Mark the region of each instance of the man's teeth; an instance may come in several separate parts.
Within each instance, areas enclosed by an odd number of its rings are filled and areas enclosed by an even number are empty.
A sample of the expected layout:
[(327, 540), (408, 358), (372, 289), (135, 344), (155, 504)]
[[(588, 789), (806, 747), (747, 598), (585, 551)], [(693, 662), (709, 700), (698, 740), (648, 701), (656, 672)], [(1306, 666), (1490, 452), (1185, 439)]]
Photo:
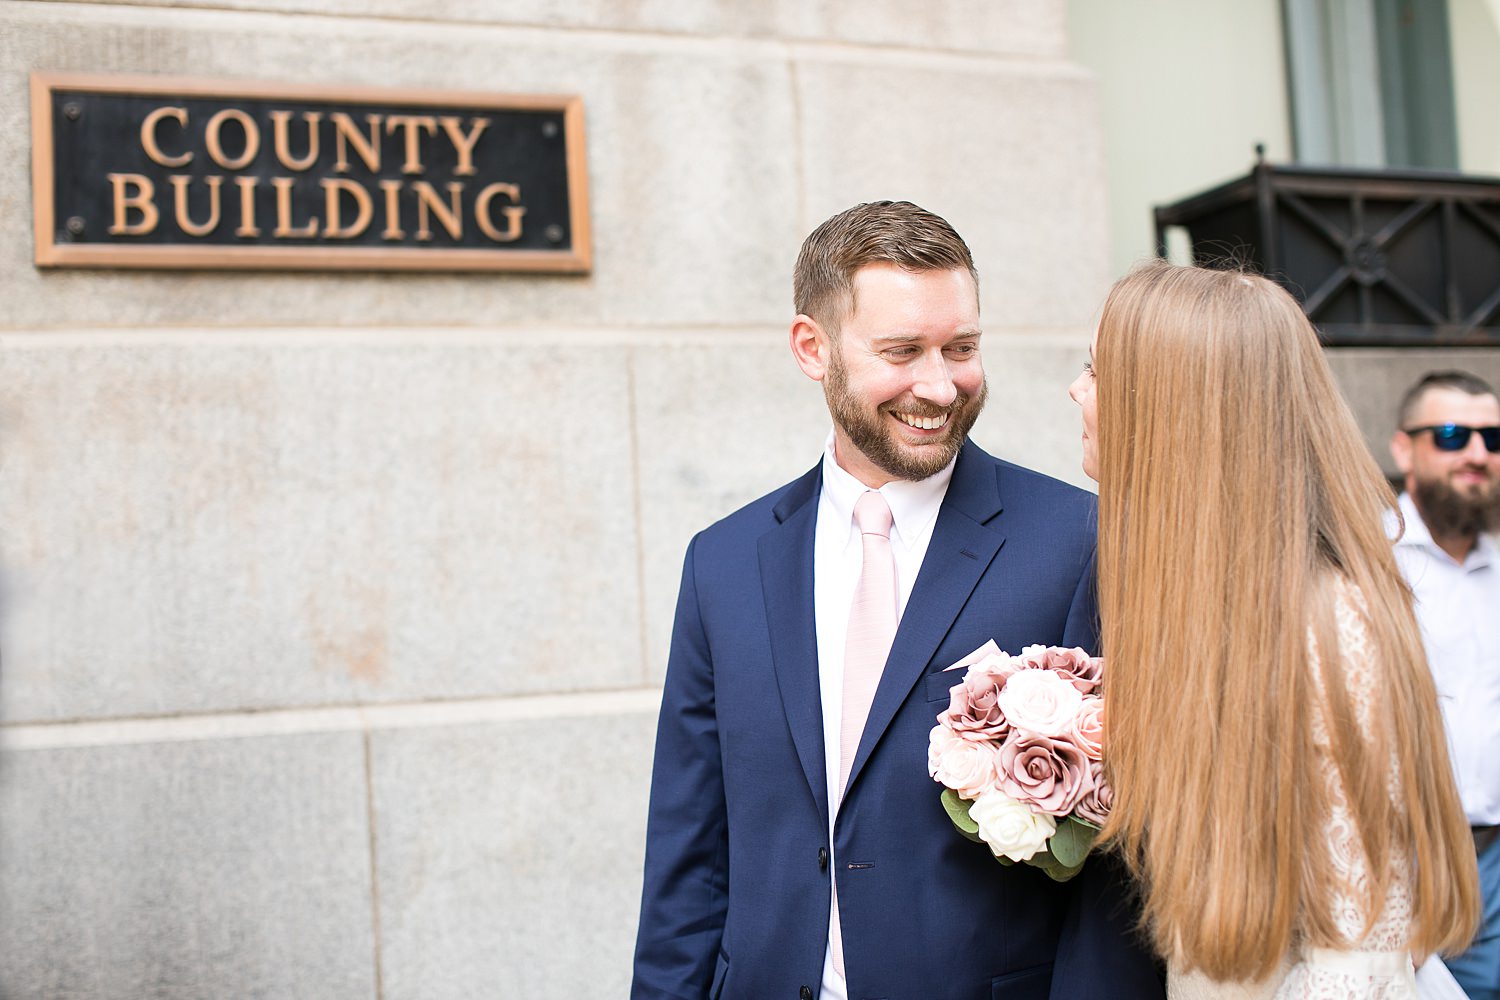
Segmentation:
[(938, 429), (945, 426), (951, 414), (945, 414), (935, 417), (919, 417), (898, 412), (894, 414), (898, 419), (912, 427), (922, 429)]

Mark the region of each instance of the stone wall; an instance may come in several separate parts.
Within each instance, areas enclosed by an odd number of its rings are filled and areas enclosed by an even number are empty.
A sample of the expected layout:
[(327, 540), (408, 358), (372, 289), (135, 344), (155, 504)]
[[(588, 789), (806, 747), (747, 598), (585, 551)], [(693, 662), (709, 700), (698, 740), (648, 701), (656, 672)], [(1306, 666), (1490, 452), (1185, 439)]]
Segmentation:
[[(947, 216), (971, 242), (981, 271), (992, 403), (976, 434), (989, 449), (1077, 481), (1077, 415), (1065, 396), (1107, 278), (1103, 168), (1093, 83), (1065, 59), (1063, 0), (580, 2), (258, 0), (0, 4), (0, 908), (0, 997), (451, 1000), (623, 997), (634, 934), (654, 718), (681, 552), (692, 532), (815, 462), (828, 427), (818, 388), (796, 372), (785, 346), (792, 261), (802, 236), (823, 217), (860, 200), (905, 196)], [(28, 72), (158, 73), (318, 84), (581, 95), (586, 105), (594, 267), (588, 277), (38, 270), (32, 265)]]

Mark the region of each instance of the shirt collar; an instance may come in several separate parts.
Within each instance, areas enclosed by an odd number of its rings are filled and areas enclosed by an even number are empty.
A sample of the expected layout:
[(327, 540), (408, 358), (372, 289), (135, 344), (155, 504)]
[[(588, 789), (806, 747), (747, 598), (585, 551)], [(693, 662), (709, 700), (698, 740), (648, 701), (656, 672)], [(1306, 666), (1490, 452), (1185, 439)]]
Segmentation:
[[(1405, 526), (1405, 531), (1394, 543), (1399, 547), (1411, 547), (1425, 549), (1429, 554), (1453, 562), (1452, 558), (1437, 545), (1409, 494), (1403, 491), (1398, 498), (1398, 504)], [(1475, 545), (1462, 564), (1463, 569), (1470, 571), (1488, 567), (1497, 561), (1500, 551), (1491, 535), (1481, 533)]]
[[(928, 478), (919, 481), (893, 480), (879, 489), (891, 509), (895, 530), (903, 544), (910, 544), (930, 529), (940, 509), (951, 479), (957, 455), (945, 467)], [(839, 465), (835, 453), (835, 435), (830, 431), (825, 447), (822, 472), (824, 494), (841, 523), (852, 524), (854, 507), (860, 496), (869, 489)]]

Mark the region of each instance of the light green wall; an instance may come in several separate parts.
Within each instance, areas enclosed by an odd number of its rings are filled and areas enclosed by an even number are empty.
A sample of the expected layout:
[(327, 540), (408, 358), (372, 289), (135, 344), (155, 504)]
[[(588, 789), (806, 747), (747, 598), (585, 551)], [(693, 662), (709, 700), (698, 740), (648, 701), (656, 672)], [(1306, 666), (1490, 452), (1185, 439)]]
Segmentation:
[(1253, 145), (1264, 141), (1270, 161), (1287, 162), (1291, 156), (1291, 133), (1285, 80), (1280, 5), (1274, 0), (1206, 4), (1192, 0), (1069, 0), (1070, 51), (1074, 60), (1098, 76), (1108, 178), (1112, 270), (1123, 273), (1133, 262), (1153, 252), (1155, 239), (1151, 209), (1248, 172), (1254, 161)]
[(1500, 175), (1500, 111), (1496, 104), (1496, 95), (1500, 93), (1500, 0), (1450, 0), (1449, 9), (1461, 169), (1468, 173)]

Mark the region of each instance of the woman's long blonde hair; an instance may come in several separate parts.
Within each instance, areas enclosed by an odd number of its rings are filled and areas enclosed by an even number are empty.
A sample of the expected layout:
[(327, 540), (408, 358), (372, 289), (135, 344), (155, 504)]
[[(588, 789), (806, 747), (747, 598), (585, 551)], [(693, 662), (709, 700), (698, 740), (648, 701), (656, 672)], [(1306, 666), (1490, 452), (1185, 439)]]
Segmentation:
[[(1145, 924), (1160, 952), (1219, 981), (1268, 976), (1298, 938), (1315, 947), (1344, 945), (1333, 918), (1334, 879), (1328, 843), (1329, 782), (1314, 746), (1312, 704), (1316, 697), (1370, 872), (1363, 910), (1373, 920), (1387, 894), (1394, 858), (1407, 858), (1414, 880), (1412, 953), (1462, 950), (1476, 930), (1478, 899), (1472, 843), (1450, 769), (1441, 718), (1407, 587), (1400, 575), (1381, 519), (1395, 501), (1333, 380), (1313, 330), (1291, 295), (1262, 277), (1153, 263), (1140, 266), (1114, 286), (1103, 309), (1095, 351), (1100, 487), (1099, 580), (1104, 652), (1108, 660), (1106, 758), (1117, 798), (1103, 837), (1119, 846), (1143, 886)], [(1355, 718), (1335, 637), (1334, 590), (1340, 577), (1358, 591), (1374, 655), (1374, 721), (1363, 728)], [(1315, 636), (1320, 679), (1310, 670), (1309, 635)], [(1400, 792), (1387, 792), (1395, 767)]]

